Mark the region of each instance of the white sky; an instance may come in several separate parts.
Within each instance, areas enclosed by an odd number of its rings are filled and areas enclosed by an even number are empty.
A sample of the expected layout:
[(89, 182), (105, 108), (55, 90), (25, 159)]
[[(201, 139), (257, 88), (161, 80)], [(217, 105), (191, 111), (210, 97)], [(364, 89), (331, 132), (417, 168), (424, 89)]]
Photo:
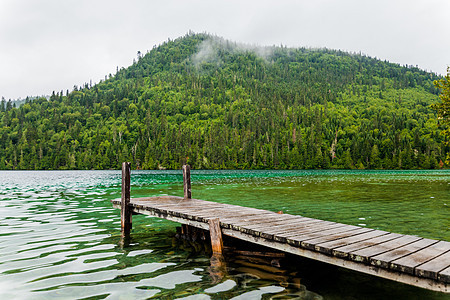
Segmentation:
[(138, 51), (144, 52), (170, 38), (174, 39), (190, 31), (211, 33), (235, 41), (263, 45), (286, 45), (292, 47), (323, 47), (362, 53), (397, 63), (412, 65), (444, 75), (450, 62), (450, 0), (444, 0), (280, 0), (274, 1), (216, 0), (160, 0), (0, 0), (0, 95), (8, 99), (15, 99), (38, 95), (49, 95), (53, 91), (66, 90), (90, 81), (97, 82), (109, 73), (115, 73), (116, 67), (128, 67)]

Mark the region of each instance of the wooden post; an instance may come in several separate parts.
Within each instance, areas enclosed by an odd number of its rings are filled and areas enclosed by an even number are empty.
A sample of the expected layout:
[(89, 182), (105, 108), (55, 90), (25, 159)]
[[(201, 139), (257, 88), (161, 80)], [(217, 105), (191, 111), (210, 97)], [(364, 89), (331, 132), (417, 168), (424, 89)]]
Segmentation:
[(216, 219), (209, 219), (209, 225), (211, 241), (212, 248), (213, 254), (222, 254), (223, 249), (223, 245), (222, 234), (220, 226), (220, 222), (219, 218), (214, 218)]
[(132, 211), (129, 206), (130, 200), (130, 184), (131, 162), (122, 162), (122, 184), (121, 207), (121, 226), (123, 235), (129, 235), (130, 231), (132, 227)]
[(190, 170), (190, 166), (188, 165), (183, 165), (182, 169), (183, 171), (183, 176), (184, 194), (184, 199), (191, 199), (191, 189)]

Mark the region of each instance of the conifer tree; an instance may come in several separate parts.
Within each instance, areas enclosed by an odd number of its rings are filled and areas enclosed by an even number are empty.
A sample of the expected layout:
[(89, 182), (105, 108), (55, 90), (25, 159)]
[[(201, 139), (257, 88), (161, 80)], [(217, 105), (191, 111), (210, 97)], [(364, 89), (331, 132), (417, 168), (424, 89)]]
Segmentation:
[[(441, 101), (440, 103), (433, 104), (432, 107), (438, 112), (438, 117), (441, 121), (443, 126), (445, 126), (444, 130), (441, 132), (446, 138), (445, 144), (450, 145), (450, 66), (447, 69), (447, 75), (442, 79), (434, 82), (435, 85), (441, 92), (439, 96)], [(447, 163), (450, 163), (450, 151), (447, 155)]]

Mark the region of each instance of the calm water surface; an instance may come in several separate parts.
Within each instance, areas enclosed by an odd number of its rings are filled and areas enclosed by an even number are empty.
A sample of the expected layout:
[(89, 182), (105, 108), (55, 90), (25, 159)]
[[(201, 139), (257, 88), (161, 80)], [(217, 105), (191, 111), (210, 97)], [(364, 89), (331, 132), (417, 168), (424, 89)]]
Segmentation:
[[(449, 299), (448, 295), (423, 290), (311, 261), (293, 258), (281, 262), (281, 267), (275, 267), (241, 257), (226, 257), (223, 276), (219, 278), (213, 274), (209, 255), (202, 251), (196, 252), (188, 245), (173, 238), (177, 224), (146, 216), (134, 216), (131, 244), (121, 247), (119, 211), (111, 208), (110, 200), (120, 197), (120, 171), (3, 171), (0, 175), (0, 299), (171, 299), (175, 298), (198, 299)], [(450, 171), (192, 171), (193, 197), (203, 199), (295, 214), (400, 233), (450, 241)], [(132, 171), (132, 196), (183, 195), (181, 171)]]

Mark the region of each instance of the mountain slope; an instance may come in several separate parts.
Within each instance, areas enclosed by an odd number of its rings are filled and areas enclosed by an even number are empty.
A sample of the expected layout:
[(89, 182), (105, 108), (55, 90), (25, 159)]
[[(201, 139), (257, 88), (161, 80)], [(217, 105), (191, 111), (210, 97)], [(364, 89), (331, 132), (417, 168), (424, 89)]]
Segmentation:
[(439, 98), (433, 85), (436, 75), (411, 67), (404, 67), (364, 56), (334, 50), (278, 47), (256, 47), (238, 44), (205, 34), (189, 34), (154, 48), (145, 55), (139, 54), (134, 64), (94, 86), (75, 87), (73, 91), (54, 93), (49, 100), (42, 98), (30, 101), (18, 108), (0, 106), (0, 169), (98, 169), (119, 168), (121, 161), (131, 161), (136, 169), (177, 168), (187, 161), (195, 168), (436, 168), (448, 149), (443, 146), (435, 114), (428, 106)]

